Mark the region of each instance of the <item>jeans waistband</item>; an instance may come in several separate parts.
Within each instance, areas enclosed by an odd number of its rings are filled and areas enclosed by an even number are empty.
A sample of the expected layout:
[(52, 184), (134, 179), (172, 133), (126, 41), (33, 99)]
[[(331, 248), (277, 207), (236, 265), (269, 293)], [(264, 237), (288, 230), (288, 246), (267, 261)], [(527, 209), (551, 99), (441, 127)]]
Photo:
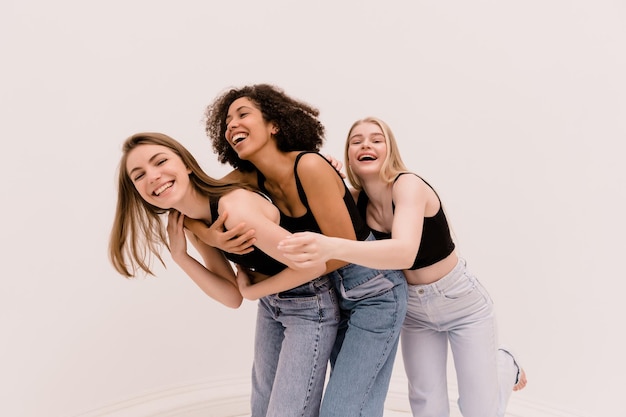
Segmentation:
[(311, 294), (317, 294), (321, 292), (325, 292), (332, 287), (332, 282), (328, 276), (324, 275), (324, 276), (319, 277), (312, 280), (292, 289), (278, 293), (278, 296), (300, 295)]
[(459, 258), (457, 264), (451, 271), (435, 282), (428, 284), (416, 284), (418, 285), (409, 284), (410, 291), (419, 291), (420, 294), (429, 293), (438, 293), (442, 290), (444, 290), (455, 283), (465, 272), (467, 270), (466, 265), (466, 260), (460, 257)]

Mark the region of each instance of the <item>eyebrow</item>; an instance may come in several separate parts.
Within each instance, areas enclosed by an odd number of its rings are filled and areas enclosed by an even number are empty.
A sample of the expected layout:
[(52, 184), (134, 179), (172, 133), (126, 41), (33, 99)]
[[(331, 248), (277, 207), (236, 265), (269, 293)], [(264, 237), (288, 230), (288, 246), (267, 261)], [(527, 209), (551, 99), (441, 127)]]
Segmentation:
[[(252, 107), (250, 105), (246, 104), (242, 104), (242, 105), (235, 109), (234, 110), (235, 113), (240, 111), (243, 108), (248, 108), (252, 109)], [(227, 116), (225, 120), (227, 123), (232, 117), (231, 115), (227, 115)]]
[[(151, 157), (148, 162), (151, 163), (158, 157), (161, 155), (165, 155), (166, 154), (162, 152), (158, 152)], [(141, 169), (140, 167), (136, 167), (132, 169), (128, 172), (129, 177), (130, 176), (132, 176), (133, 172), (134, 172)]]

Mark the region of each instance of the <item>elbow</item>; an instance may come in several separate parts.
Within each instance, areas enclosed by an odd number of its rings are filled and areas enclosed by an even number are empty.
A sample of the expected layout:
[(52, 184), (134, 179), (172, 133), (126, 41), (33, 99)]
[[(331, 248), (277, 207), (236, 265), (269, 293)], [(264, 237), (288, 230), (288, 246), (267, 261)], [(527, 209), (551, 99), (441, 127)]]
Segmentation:
[(239, 296), (241, 297), (237, 297), (227, 300), (226, 300), (222, 303), (227, 307), (228, 307), (232, 309), (237, 309), (242, 305), (243, 301), (243, 297)]
[(255, 291), (249, 290), (244, 290), (242, 291), (241, 292), (242, 298), (249, 301), (255, 301), (262, 297), (259, 297), (256, 293), (255, 295)]
[(416, 254), (417, 253), (417, 249), (408, 248), (410, 249), (409, 250), (405, 250), (400, 253), (399, 254), (399, 262), (400, 266), (398, 269), (404, 270), (408, 269), (412, 267), (414, 263)]
[(404, 262), (399, 266), (398, 270), (406, 270), (410, 269), (413, 265), (413, 264), (412, 260), (411, 262)]

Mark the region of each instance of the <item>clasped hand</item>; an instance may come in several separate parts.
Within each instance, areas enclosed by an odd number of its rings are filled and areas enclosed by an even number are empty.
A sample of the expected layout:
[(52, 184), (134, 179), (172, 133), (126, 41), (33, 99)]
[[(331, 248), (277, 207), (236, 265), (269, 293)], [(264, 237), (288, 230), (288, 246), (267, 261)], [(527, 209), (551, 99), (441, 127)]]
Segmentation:
[(295, 267), (302, 268), (309, 268), (321, 263), (326, 263), (329, 259), (333, 259), (333, 253), (334, 247), (333, 242), (333, 238), (317, 233), (311, 232), (299, 232), (285, 238), (279, 242), (278, 247), (285, 257), (291, 261)]

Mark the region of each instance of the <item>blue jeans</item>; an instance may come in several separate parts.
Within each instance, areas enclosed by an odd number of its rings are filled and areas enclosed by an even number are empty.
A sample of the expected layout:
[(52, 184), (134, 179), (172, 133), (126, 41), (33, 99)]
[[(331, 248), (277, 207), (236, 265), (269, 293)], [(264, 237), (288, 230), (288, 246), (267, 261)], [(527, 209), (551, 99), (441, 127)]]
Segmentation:
[(436, 417), (449, 416), (447, 372), (448, 342), (452, 353), (457, 376), (459, 397), (458, 403), (463, 417), (488, 417), (503, 416), (518, 370), (512, 356), (498, 348), (496, 324), (493, 303), (488, 293), (475, 276), (468, 271), (464, 260), (460, 259), (455, 268), (448, 274), (434, 283), (426, 285), (409, 285), (409, 307), (402, 332), (401, 341), (404, 364), (409, 383), (409, 398), (413, 416)]
[(342, 319), (331, 359), (332, 369), (322, 403), (320, 417), (379, 417), (383, 415), (385, 401), (396, 355), (401, 327), (407, 310), (407, 285), (404, 275), (399, 271), (384, 271), (372, 269), (353, 264), (349, 264), (329, 274), (340, 296), (340, 305), (342, 312)]
[(290, 290), (259, 299), (256, 328), (254, 358), (252, 374), (251, 417), (318, 417), (327, 366), (335, 340), (340, 317), (338, 302), (332, 283), (326, 275)]

